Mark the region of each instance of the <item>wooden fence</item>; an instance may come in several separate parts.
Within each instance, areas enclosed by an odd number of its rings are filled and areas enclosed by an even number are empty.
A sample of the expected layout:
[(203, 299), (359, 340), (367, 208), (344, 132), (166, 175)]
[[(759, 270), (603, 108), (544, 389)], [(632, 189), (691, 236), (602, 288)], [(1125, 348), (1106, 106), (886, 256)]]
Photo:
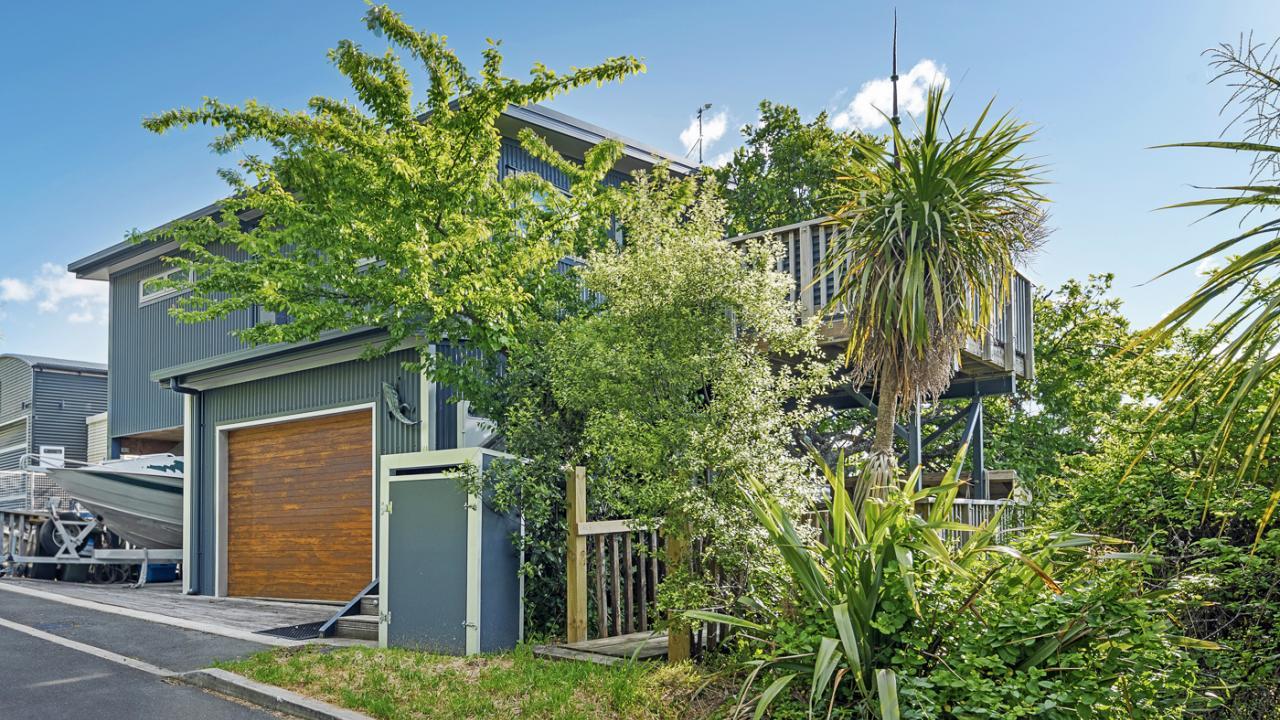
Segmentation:
[[(587, 474), (583, 466), (566, 470), (567, 580), (566, 642), (570, 645), (590, 640), (654, 631), (661, 620), (656, 609), (657, 590), (670, 568), (684, 565), (697, 577), (705, 577), (713, 584), (712, 597), (732, 597), (742, 583), (718, 566), (708, 540), (697, 538), (684, 540), (695, 533), (671, 533), (633, 519), (588, 521), (587, 516)], [(997, 527), (998, 541), (1019, 530), (1025, 518), (1025, 504), (1009, 501), (956, 498), (950, 519), (977, 527), (991, 519), (999, 508), (1005, 508)], [(730, 636), (730, 627), (720, 624), (704, 624), (695, 632), (681, 632), (668, 634), (668, 659), (687, 659), (715, 649)], [(946, 531), (947, 542), (958, 546), (968, 536), (968, 532)], [(806, 517), (815, 524), (823, 513), (819, 512)], [(702, 608), (727, 612), (727, 607)], [(922, 503), (918, 510), (927, 512), (927, 504)]]
[[(696, 575), (707, 577), (718, 587), (730, 587), (731, 580), (715, 560), (705, 539), (689, 541), (633, 519), (588, 521), (586, 510), (587, 479), (584, 467), (568, 469), (566, 479), (567, 513), (567, 610), (566, 639), (570, 645), (588, 640), (655, 631), (661, 619), (656, 608), (657, 589), (666, 577), (669, 567), (685, 565)], [(729, 627), (708, 623), (695, 632), (668, 633), (668, 657), (673, 660), (686, 659), (716, 648), (729, 636)]]

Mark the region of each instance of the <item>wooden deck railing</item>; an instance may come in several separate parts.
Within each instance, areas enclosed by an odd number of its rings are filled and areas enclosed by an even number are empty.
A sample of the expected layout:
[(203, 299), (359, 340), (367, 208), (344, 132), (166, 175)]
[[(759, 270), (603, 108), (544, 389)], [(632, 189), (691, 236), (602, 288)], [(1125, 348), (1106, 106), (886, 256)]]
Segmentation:
[[(950, 520), (975, 527), (979, 527), (993, 519), (998, 511), (1003, 509), (995, 528), (995, 538), (997, 542), (1004, 542), (1023, 529), (1027, 518), (1027, 504), (1021, 501), (1000, 499), (994, 500), (982, 499), (956, 498), (951, 509)], [(966, 541), (971, 533), (967, 531), (947, 530), (943, 532), (944, 541), (956, 547)], [(928, 512), (930, 503), (921, 503), (918, 509), (922, 514)]]
[[(728, 238), (730, 243), (741, 243), (749, 239), (769, 236), (783, 247), (776, 268), (793, 279), (792, 299), (800, 303), (803, 317), (809, 317), (822, 311), (828, 304), (836, 291), (839, 273), (829, 273), (814, 281), (825, 262), (838, 229), (827, 217)], [(1033, 319), (1033, 284), (1020, 273), (1015, 276), (1008, 301), (984, 336), (970, 339), (965, 350), (966, 359), (977, 366), (971, 370), (988, 372), (1013, 372), (1022, 377), (1034, 377)], [(847, 332), (836, 315), (829, 319), (823, 329), (831, 342), (847, 340)]]

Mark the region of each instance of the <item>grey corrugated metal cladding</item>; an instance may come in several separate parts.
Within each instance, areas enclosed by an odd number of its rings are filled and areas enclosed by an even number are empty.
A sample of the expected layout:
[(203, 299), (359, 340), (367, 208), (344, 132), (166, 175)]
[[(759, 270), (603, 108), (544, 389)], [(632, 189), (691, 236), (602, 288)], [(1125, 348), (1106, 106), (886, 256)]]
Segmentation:
[(107, 410), (107, 378), (101, 375), (78, 374), (55, 370), (37, 369), (34, 374), (34, 392), (31, 447), (37, 453), (42, 445), (64, 446), (66, 458), (83, 461), (87, 459), (87, 429), (85, 418)]
[(74, 369), (75, 362), (22, 356), (0, 356), (0, 452), (0, 469), (15, 469), (23, 453), (37, 453), (41, 445), (64, 447), (67, 459), (86, 460), (87, 444), (86, 417), (102, 412), (107, 406), (107, 376), (100, 366), (80, 371)]
[[(162, 260), (157, 258), (111, 275), (110, 280), (110, 310), (111, 324), (109, 362), (111, 368), (109, 434), (114, 437), (176, 427), (182, 424), (181, 396), (149, 380), (153, 371), (245, 349), (245, 345), (232, 336), (233, 331), (253, 326), (258, 314), (249, 310), (241, 311), (223, 319), (197, 324), (180, 324), (168, 314), (179, 298), (173, 297), (139, 305), (139, 282), (167, 269)], [(504, 139), (501, 146), (500, 172), (535, 172), (566, 192), (569, 187), (568, 178), (560, 171), (529, 154), (514, 140)], [(618, 185), (629, 180), (628, 174), (612, 171), (605, 180), (609, 185)], [(225, 248), (218, 251), (233, 258), (243, 254), (238, 250)], [(440, 428), (439, 433), (449, 433), (450, 429)]]
[[(231, 334), (235, 330), (251, 327), (255, 314), (248, 310), (237, 312), (226, 318), (198, 324), (181, 324), (168, 314), (180, 298), (175, 296), (140, 305), (139, 284), (145, 279), (165, 270), (167, 265), (157, 258), (113, 275), (110, 279), (110, 312), (111, 324), (109, 353), (110, 395), (109, 434), (113, 437), (180, 426), (182, 422), (181, 396), (149, 380), (153, 371), (242, 349), (246, 346)], [(222, 252), (229, 257), (236, 257), (240, 251), (226, 249)]]

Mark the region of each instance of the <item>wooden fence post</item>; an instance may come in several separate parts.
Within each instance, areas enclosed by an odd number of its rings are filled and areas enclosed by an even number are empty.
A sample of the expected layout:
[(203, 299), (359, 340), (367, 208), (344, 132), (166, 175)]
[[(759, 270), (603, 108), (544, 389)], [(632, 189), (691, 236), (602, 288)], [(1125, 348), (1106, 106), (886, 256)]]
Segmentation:
[[(674, 613), (668, 615), (668, 662), (680, 662), (691, 658), (691, 640), (688, 623)], [(686, 527), (671, 527), (665, 539), (666, 558), (669, 571), (676, 571), (680, 568), (686, 568), (688, 564), (688, 544)]]
[(587, 562), (586, 537), (579, 534), (579, 524), (586, 522), (586, 471), (584, 467), (578, 466), (566, 469), (566, 515), (567, 537), (566, 567), (567, 573), (567, 613), (566, 636), (570, 644), (587, 640)]

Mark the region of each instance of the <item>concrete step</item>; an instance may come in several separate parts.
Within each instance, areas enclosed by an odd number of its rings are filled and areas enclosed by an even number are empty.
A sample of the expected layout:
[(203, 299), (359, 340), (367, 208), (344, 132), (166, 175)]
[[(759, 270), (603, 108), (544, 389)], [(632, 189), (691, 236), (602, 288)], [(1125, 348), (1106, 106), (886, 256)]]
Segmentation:
[(380, 600), (378, 595), (366, 595), (360, 600), (358, 611), (360, 615), (371, 615), (375, 616), (379, 615), (379, 604)]
[(335, 625), (335, 636), (342, 638), (369, 640), (377, 641), (379, 620), (378, 615), (361, 615), (342, 616)]

